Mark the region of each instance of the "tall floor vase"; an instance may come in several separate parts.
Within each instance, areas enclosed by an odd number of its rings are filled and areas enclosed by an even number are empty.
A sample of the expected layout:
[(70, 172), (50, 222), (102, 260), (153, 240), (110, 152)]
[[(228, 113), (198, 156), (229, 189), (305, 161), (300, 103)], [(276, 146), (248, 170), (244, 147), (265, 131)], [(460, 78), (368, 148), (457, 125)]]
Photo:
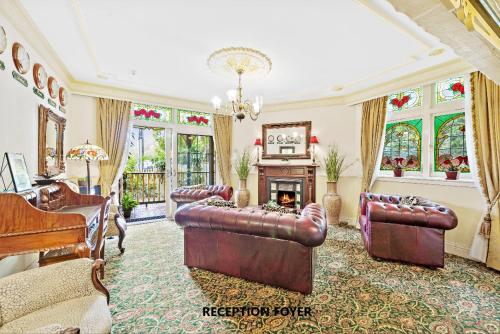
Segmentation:
[(248, 189), (246, 184), (247, 180), (241, 180), (240, 178), (239, 182), (239, 186), (235, 193), (236, 204), (238, 208), (240, 208), (247, 207), (249, 203), (250, 197), (250, 193)]
[(340, 195), (337, 194), (337, 182), (327, 182), (327, 193), (323, 197), (323, 205), (325, 209), (328, 224), (337, 225), (340, 223), (339, 220), (341, 208), (342, 201)]

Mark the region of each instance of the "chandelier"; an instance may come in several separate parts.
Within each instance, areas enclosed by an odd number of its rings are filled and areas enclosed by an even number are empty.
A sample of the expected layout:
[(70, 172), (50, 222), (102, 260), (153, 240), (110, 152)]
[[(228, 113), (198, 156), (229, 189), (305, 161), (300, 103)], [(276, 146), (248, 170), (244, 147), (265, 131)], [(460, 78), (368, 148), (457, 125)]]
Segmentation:
[[(243, 74), (248, 75), (264, 75), (269, 73), (272, 67), (271, 61), (266, 55), (259, 51), (254, 49), (239, 47), (232, 47), (218, 50), (212, 53), (207, 60), (208, 67), (215, 73), (232, 74), (236, 73), (238, 77), (238, 85), (237, 89), (231, 89), (226, 92), (227, 96), (228, 102), (224, 107), (224, 112), (231, 114), (235, 119), (242, 120), (248, 115), (252, 120), (256, 120), (262, 111), (263, 101), (262, 96), (256, 96), (253, 102), (243, 97), (242, 80)], [(216, 95), (212, 100), (213, 106), (218, 113), (221, 109), (221, 99)]]

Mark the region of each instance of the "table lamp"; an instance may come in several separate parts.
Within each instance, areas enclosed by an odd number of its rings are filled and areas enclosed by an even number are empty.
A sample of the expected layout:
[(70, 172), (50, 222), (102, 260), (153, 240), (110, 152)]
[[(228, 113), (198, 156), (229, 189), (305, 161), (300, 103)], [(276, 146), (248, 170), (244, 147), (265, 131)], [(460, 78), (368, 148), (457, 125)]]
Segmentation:
[(255, 141), (254, 145), (257, 146), (257, 163), (261, 162), (260, 161), (260, 156), (259, 147), (262, 146), (262, 142), (260, 138), (257, 138)]
[(96, 161), (109, 160), (107, 153), (100, 147), (96, 145), (90, 144), (88, 139), (85, 144), (76, 146), (70, 149), (65, 157), (70, 160), (85, 160), (87, 165), (87, 194), (90, 194), (90, 161)]
[(312, 153), (313, 163), (315, 163), (315, 145), (320, 143), (317, 137), (318, 136), (311, 136), (310, 141), (311, 146), (312, 150)]

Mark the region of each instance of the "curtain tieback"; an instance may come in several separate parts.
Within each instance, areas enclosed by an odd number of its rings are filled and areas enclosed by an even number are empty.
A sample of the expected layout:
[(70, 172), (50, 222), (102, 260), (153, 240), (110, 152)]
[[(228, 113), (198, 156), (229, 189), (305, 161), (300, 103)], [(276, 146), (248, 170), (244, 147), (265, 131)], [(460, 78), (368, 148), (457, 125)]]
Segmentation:
[(484, 238), (489, 239), (491, 230), (491, 220), (492, 222), (491, 216), (491, 212), (493, 208), (498, 201), (500, 197), (500, 192), (488, 205), (486, 214), (485, 215), (482, 224), (480, 228), (479, 235), (482, 235)]

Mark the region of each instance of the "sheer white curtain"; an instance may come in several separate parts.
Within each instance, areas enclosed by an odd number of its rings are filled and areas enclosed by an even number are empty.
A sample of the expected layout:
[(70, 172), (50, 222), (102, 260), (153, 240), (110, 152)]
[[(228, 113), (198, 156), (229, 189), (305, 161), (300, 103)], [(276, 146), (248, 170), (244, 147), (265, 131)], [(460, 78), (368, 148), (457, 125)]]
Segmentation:
[[(472, 107), (470, 78), (470, 74), (465, 75), (465, 108), (466, 130), (466, 141), (469, 165), (471, 170), (471, 174), (477, 189), (480, 189), (479, 179), (477, 173), (477, 167), (473, 137), (472, 117), (472, 113), (471, 109)], [(475, 232), (473, 242), (469, 251), (469, 258), (485, 263), (488, 249), (488, 240), (478, 233), (479, 232), (484, 216), (481, 216), (480, 220), (476, 222), (477, 226)]]

